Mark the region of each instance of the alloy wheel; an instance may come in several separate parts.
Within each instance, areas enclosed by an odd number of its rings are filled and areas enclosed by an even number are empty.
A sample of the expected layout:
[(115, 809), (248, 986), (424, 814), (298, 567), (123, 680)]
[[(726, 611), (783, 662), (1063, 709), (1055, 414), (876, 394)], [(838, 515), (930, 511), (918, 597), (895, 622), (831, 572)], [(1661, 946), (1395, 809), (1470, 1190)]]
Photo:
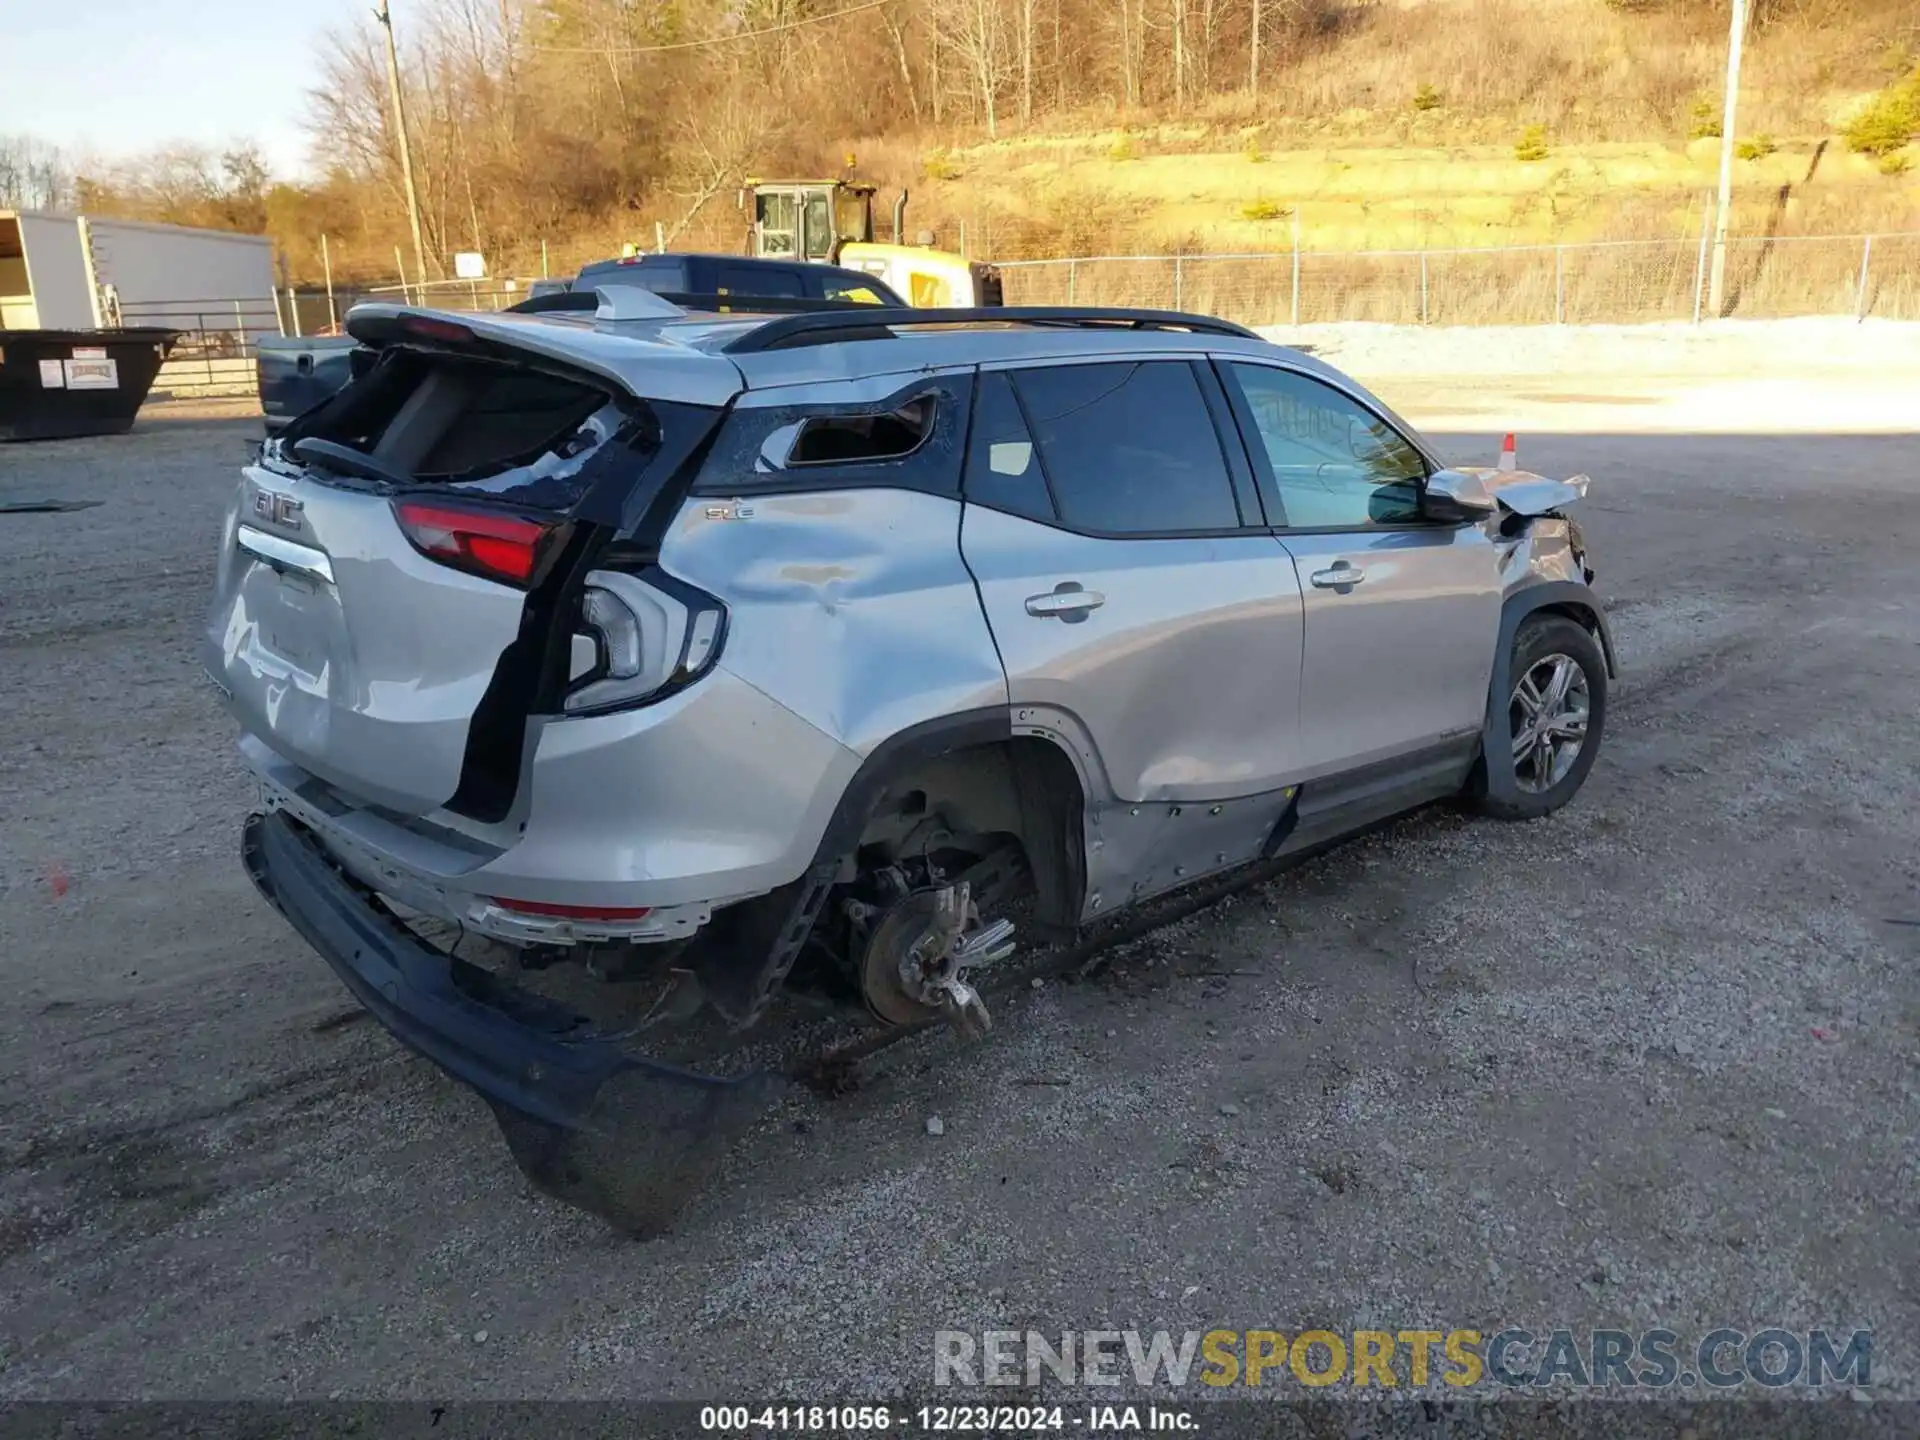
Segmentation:
[(1516, 785), (1525, 792), (1537, 794), (1548, 792), (1571, 772), (1585, 743), (1590, 715), (1590, 694), (1585, 672), (1577, 661), (1564, 653), (1552, 653), (1534, 662), (1516, 684), (1509, 706)]

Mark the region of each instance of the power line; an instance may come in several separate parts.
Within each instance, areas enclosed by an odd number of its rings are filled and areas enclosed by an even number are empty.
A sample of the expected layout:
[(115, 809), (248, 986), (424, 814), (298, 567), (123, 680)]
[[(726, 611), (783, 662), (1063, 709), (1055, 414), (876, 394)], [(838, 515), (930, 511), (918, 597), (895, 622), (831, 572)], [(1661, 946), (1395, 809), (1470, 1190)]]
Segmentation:
[(693, 40), (643, 46), (575, 46), (529, 45), (522, 48), (543, 52), (605, 55), (620, 54), (651, 54), (699, 48), (754, 39), (840, 18), (879, 8), (895, 0), (865, 0), (859, 3), (825, 14), (806, 16), (753, 30)]

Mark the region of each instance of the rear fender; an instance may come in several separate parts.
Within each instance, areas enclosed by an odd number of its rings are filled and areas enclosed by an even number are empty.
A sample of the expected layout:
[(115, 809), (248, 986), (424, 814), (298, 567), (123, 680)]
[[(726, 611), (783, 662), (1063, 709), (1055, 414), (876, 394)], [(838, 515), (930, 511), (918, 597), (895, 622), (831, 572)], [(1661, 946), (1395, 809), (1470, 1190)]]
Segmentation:
[(635, 447), (639, 435), (623, 433), (601, 448), (582, 474), (587, 483), (555, 555), (527, 597), (518, 633), (502, 654), (470, 724), (459, 789), (448, 805), (453, 811), (494, 824), (509, 816), (518, 796), (532, 715), (558, 712), (565, 697), (577, 604), (588, 574), (606, 560), (618, 541), (624, 560), (644, 561), (657, 554), (658, 532), (715, 434), (723, 411), (661, 401), (651, 407), (657, 433), (645, 437), (653, 446), (650, 454)]

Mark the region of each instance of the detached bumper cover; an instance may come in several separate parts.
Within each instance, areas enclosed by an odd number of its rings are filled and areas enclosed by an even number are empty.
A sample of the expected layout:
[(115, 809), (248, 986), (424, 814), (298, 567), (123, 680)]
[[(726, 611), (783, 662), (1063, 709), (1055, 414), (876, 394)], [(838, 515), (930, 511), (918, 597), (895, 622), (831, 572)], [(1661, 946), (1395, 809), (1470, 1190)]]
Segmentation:
[(761, 1113), (779, 1082), (764, 1074), (714, 1078), (632, 1055), (615, 1039), (595, 1032), (573, 1011), (427, 946), (352, 884), (331, 864), (317, 842), (289, 816), (279, 811), (250, 816), (244, 829), (243, 856), (255, 886), (331, 966), (358, 999), (397, 1039), (479, 1093), (492, 1105), (516, 1160), (537, 1186), (629, 1230), (646, 1233), (659, 1230), (736, 1134)]

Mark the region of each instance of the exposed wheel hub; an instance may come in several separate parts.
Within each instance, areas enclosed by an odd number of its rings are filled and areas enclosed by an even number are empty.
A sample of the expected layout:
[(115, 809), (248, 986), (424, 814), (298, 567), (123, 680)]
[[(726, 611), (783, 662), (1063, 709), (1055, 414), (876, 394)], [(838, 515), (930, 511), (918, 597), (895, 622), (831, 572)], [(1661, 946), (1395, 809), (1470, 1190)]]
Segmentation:
[(1003, 959), (1013, 952), (1013, 922), (1001, 919), (983, 927), (968, 882), (910, 891), (872, 918), (861, 962), (861, 989), (867, 1004), (878, 1019), (895, 1026), (943, 1018), (968, 1037), (978, 1037), (991, 1027), (990, 1017), (976, 990), (964, 977), (971, 966)]

